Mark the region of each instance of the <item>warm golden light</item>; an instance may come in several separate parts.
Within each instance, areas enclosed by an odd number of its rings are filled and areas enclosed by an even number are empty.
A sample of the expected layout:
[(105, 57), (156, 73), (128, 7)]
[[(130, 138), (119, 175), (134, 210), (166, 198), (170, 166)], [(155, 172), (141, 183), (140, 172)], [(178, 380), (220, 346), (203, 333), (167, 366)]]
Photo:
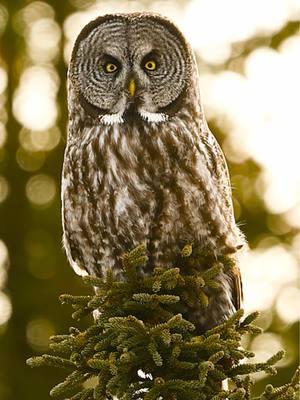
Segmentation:
[(4, 68), (0, 67), (0, 94), (2, 94), (5, 90), (7, 86), (8, 80), (8, 78), (6, 70)]
[(10, 319), (12, 312), (12, 306), (9, 297), (4, 293), (0, 291), (0, 326), (5, 324)]
[(40, 131), (49, 129), (53, 127), (56, 121), (58, 111), (57, 109), (56, 98), (59, 82), (58, 77), (54, 69), (46, 67), (34, 66), (26, 69), (22, 74), (19, 87), (15, 92), (13, 104), (13, 110), (16, 118), (25, 128)]
[(300, 320), (300, 289), (292, 285), (289, 285), (283, 289), (278, 298), (276, 302), (276, 309), (282, 320), (286, 323), (293, 323)]
[(58, 56), (59, 52), (59, 44), (61, 36), (61, 31), (59, 26), (53, 19), (49, 18), (41, 18), (30, 24), (27, 39), (28, 53), (32, 60), (39, 63), (44, 62), (50, 62), (54, 60)]
[[(296, 285), (299, 271), (298, 262), (291, 252), (289, 248), (278, 244), (271, 246), (258, 248), (249, 252), (242, 261), (242, 271), (244, 286), (244, 296), (245, 300), (244, 307), (247, 312), (258, 310), (264, 310), (272, 307), (281, 290), (287, 285)], [(294, 301), (293, 306), (297, 306)]]
[(0, 240), (0, 334), (3, 327), (1, 326), (6, 324), (10, 318), (12, 313), (12, 307), (10, 299), (8, 295), (1, 291), (4, 287), (6, 283), (7, 277), (7, 270), (9, 266), (9, 257), (7, 248), (4, 242)]
[(7, 132), (4, 124), (0, 121), (0, 148), (5, 145), (7, 137)]
[(25, 150), (21, 147), (19, 147), (16, 153), (16, 159), (19, 166), (24, 170), (29, 172), (33, 172), (39, 170), (43, 165), (46, 159), (45, 153), (41, 152), (29, 152)]
[(256, 355), (254, 359), (251, 360), (251, 362), (265, 362), (269, 358), (275, 353), (283, 348), (283, 344), (279, 335), (272, 333), (265, 333), (258, 336), (252, 341), (251, 346), (251, 350), (255, 352)]
[[(247, 234), (252, 249), (241, 259), (245, 312), (261, 311), (257, 324), (268, 332), (251, 340), (250, 336), (244, 341), (257, 355), (253, 362), (264, 361), (283, 347), (287, 350), (286, 364), (295, 362), (295, 344), (292, 337), (296, 323), (300, 318), (300, 291), (299, 287), (300, 267), (300, 175), (299, 152), (300, 147), (299, 110), (300, 33), (295, 28), (295, 22), (300, 20), (300, 0), (190, 0), (186, 1), (160, 0), (143, 1), (139, 0), (68, 0), (62, 7), (42, 1), (24, 1), (23, 7), (10, 6), (13, 0), (7, 2), (7, 8), (0, 4), (0, 36), (17, 42), (4, 44), (0, 59), (0, 206), (4, 210), (9, 209), (12, 219), (19, 190), (25, 195), (24, 220), (31, 221), (27, 229), (16, 235), (16, 249), (6, 237), (0, 238), (0, 335), (5, 331), (14, 308), (19, 307), (20, 297), (27, 309), (19, 323), (24, 331), (24, 320), (28, 321), (24, 340), (37, 352), (47, 351), (48, 337), (54, 333), (52, 321), (32, 315), (31, 288), (65, 279), (66, 271), (62, 273), (63, 254), (61, 247), (60, 221), (56, 220), (59, 210), (50, 209), (51, 204), (58, 207), (62, 149), (65, 139), (66, 101), (64, 89), (67, 66), (76, 37), (86, 23), (100, 15), (118, 12), (152, 11), (161, 13), (176, 23), (193, 47), (199, 67), (200, 85), (205, 114), (216, 132), (229, 163), (236, 220)], [(6, 291), (9, 260), (8, 250), (2, 238), (23, 264), (12, 277), (14, 290)], [(11, 88), (13, 119), (8, 103)], [(75, 11), (67, 15), (62, 14), (69, 6)], [(4, 386), (0, 378), (0, 398)], [(17, 298), (10, 300), (10, 292)], [(129, 90), (134, 94), (134, 84)]]
[[(293, 227), (300, 226), (300, 169), (298, 165), (298, 154), (300, 146), (300, 135), (296, 134), (298, 125), (298, 92), (297, 83), (300, 67), (300, 35), (295, 35), (283, 41), (276, 50), (266, 46), (260, 46), (241, 59), (237, 43), (253, 38), (257, 35), (266, 36), (275, 33), (289, 21), (295, 21), (300, 16), (300, 6), (297, 0), (271, 2), (255, 0), (221, 2), (217, 0), (207, 1), (191, 0), (183, 12), (177, 3), (158, 0), (151, 3), (150, 10), (167, 15), (175, 21), (185, 34), (200, 58), (200, 80), (206, 115), (228, 133), (224, 142), (226, 157), (237, 164), (252, 158), (262, 169), (255, 183), (245, 175), (233, 176), (233, 186), (237, 186), (244, 206), (255, 209), (253, 194), (260, 197), (271, 214), (266, 224), (274, 235), (286, 234)], [(25, 70), (15, 97), (14, 108), (16, 116), (25, 127), (20, 134), (20, 143), (24, 151), (19, 150), (18, 157), (19, 165), (26, 170), (38, 169), (38, 164), (31, 154), (51, 150), (58, 144), (61, 135), (55, 126), (57, 114), (55, 103), (57, 88), (57, 79), (52, 71), (38, 67)], [(245, 292), (245, 306), (247, 311), (272, 307), (278, 295), (285, 285), (290, 285), (296, 280), (298, 271), (297, 260), (290, 247), (271, 242), (254, 250), (246, 256), (243, 268)], [(29, 26), (28, 50), (34, 60), (38, 61), (33, 54), (49, 53), (49, 60), (54, 58), (53, 48), (60, 42), (60, 30), (53, 19), (52, 9), (43, 3), (35, 7), (28, 5), (23, 11), (23, 19)], [(140, 11), (144, 7), (137, 1), (112, 1), (95, 2), (69, 15), (64, 21), (63, 30), (66, 40), (64, 52), (66, 62), (68, 62), (75, 39), (84, 25), (99, 15), (114, 12)], [(26, 186), (28, 199), (35, 204), (43, 204), (52, 200), (54, 191), (52, 184), (45, 184), (45, 192), (35, 189), (34, 178)], [(234, 68), (215, 72), (209, 65), (223, 63), (235, 52)], [(234, 202), (237, 219), (241, 213), (241, 206), (236, 196)], [(47, 90), (40, 92), (37, 88), (42, 79), (46, 81)], [(40, 42), (39, 37), (48, 38), (47, 43)]]
[(0, 4), (0, 35), (2, 34), (6, 27), (6, 26), (8, 19), (8, 12), (4, 5)]
[(227, 71), (216, 74), (204, 74), (201, 79), (203, 96), (208, 116), (216, 118), (223, 129), (227, 129), (228, 133), (224, 148), (227, 156), (231, 161), (240, 162), (252, 157), (262, 168), (258, 184), (260, 189), (258, 193), (263, 199), (268, 209), (275, 214), (285, 212), (296, 206), (300, 199), (300, 169), (298, 163), (298, 150), (300, 146), (300, 135), (296, 134), (298, 123), (298, 111), (297, 107), (298, 87), (295, 83), (298, 79), (300, 43), (300, 34), (282, 42), (278, 52), (268, 48), (260, 48), (252, 52), (245, 61), (245, 76), (237, 72)]
[(7, 179), (3, 176), (0, 175), (0, 203), (4, 202), (7, 198), (9, 194), (9, 185)]
[(56, 126), (46, 131), (31, 131), (30, 134), (30, 138), (32, 145), (33, 148), (37, 151), (50, 151), (54, 149), (58, 144), (60, 140), (61, 136), (60, 129)]
[(52, 324), (48, 319), (41, 318), (37, 318), (31, 320), (27, 325), (26, 330), (26, 334), (27, 340), (29, 344), (34, 350), (39, 351), (44, 351), (48, 349), (49, 340), (49, 336), (53, 335), (55, 333), (54, 328)]
[(54, 199), (56, 192), (56, 186), (55, 182), (53, 178), (47, 175), (39, 174), (34, 176), (30, 178), (26, 185), (26, 194), (30, 202), (38, 206), (49, 206)]
[(41, 19), (48, 18), (53, 19), (55, 16), (55, 12), (53, 8), (48, 3), (41, 1), (32, 1), (26, 6), (18, 11), (14, 16), (13, 24), (16, 31), (24, 36), (28, 35), (29, 30), (31, 25), (37, 21)]
[(4, 286), (6, 282), (7, 275), (7, 271), (9, 264), (9, 259), (8, 252), (7, 248), (5, 244), (1, 239), (0, 242), (0, 288), (1, 290)]
[(177, 23), (182, 26), (184, 32), (193, 46), (199, 54), (206, 62), (218, 64), (226, 61), (229, 57), (232, 51), (232, 44), (245, 40), (258, 34), (263, 35), (271, 34), (282, 28), (287, 21), (299, 19), (300, 11), (299, 1), (295, 0), (288, 1), (282, 0), (274, 2), (271, 0), (248, 0), (242, 1), (236, 0), (218, 1), (220, 0), (205, 1), (191, 0), (187, 6), (185, 16), (180, 15)]
[(54, 149), (58, 144), (61, 138), (61, 133), (58, 127), (56, 126), (45, 131), (36, 131), (22, 128), (19, 135), (19, 141), (21, 145), (25, 150), (30, 152), (43, 151), (50, 151)]

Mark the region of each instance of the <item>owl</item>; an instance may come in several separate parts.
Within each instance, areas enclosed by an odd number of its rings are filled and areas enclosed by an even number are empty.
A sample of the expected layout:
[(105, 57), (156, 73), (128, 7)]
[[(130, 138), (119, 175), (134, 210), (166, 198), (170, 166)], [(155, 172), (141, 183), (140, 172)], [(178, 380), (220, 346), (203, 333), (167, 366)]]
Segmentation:
[[(200, 98), (197, 67), (191, 48), (178, 28), (166, 18), (152, 13), (133, 13), (100, 16), (85, 26), (75, 42), (68, 71), (68, 134), (62, 174), (62, 204), (63, 242), (69, 262), (77, 273), (103, 276), (107, 267), (111, 268), (117, 276), (121, 276), (120, 259), (123, 254), (141, 243), (145, 243), (149, 252), (149, 261), (145, 273), (155, 266), (167, 268), (174, 265), (176, 258), (186, 243), (193, 243), (193, 247), (207, 251), (217, 258), (229, 254), (236, 258), (245, 241), (235, 222), (230, 183), (226, 163), (219, 145), (207, 126)], [(199, 331), (204, 331), (224, 321), (239, 308), (242, 294), (239, 267), (233, 272), (221, 272), (217, 278), (219, 289), (212, 291), (209, 306), (198, 315), (197, 325)]]

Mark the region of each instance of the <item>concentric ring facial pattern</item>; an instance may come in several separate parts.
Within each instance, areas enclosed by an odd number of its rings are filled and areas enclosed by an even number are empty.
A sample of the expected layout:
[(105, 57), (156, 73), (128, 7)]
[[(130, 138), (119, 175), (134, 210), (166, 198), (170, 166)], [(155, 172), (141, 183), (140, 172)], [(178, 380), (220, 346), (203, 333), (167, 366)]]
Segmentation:
[[(90, 29), (88, 27), (78, 39), (73, 52), (69, 75), (75, 88), (84, 98), (90, 104), (105, 113), (123, 113), (128, 106), (127, 102), (128, 96), (128, 81), (134, 78), (137, 90), (138, 103), (143, 112), (155, 113), (168, 106), (178, 98), (183, 92), (190, 75), (190, 55), (185, 42), (177, 28), (163, 19), (158, 21), (151, 16), (142, 19), (131, 15), (121, 15), (112, 19), (105, 17), (92, 22)], [(107, 73), (103, 67), (108, 58), (116, 61), (118, 68), (112, 73)], [(155, 64), (155, 68), (151, 70), (144, 68), (143, 61), (150, 53), (152, 57), (151, 59)]]

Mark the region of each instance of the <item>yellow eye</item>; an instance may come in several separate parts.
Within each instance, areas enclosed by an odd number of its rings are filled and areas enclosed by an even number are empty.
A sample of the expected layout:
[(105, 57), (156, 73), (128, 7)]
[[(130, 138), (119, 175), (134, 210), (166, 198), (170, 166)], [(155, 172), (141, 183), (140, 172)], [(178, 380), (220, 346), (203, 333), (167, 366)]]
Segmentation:
[(118, 70), (118, 66), (116, 64), (112, 63), (106, 63), (104, 67), (105, 71), (105, 72), (110, 73), (112, 73)]
[(151, 60), (147, 61), (144, 65), (145, 69), (150, 70), (148, 71), (152, 71), (156, 70), (157, 66), (155, 61), (154, 60)]

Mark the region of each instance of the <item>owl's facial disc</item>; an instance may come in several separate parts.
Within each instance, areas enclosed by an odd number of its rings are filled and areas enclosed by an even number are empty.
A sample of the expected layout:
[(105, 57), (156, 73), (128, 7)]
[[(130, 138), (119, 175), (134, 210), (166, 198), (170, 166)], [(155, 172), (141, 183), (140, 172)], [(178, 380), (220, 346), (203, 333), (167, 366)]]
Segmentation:
[(80, 34), (75, 44), (70, 65), (70, 78), (85, 110), (89, 113), (97, 116), (97, 120), (105, 124), (121, 123), (132, 120), (132, 116), (150, 122), (163, 122), (176, 112), (176, 105), (184, 95), (190, 72), (190, 54), (184, 39), (178, 30), (170, 23), (162, 18), (151, 15), (124, 14), (112, 16), (101, 17), (87, 25)]

